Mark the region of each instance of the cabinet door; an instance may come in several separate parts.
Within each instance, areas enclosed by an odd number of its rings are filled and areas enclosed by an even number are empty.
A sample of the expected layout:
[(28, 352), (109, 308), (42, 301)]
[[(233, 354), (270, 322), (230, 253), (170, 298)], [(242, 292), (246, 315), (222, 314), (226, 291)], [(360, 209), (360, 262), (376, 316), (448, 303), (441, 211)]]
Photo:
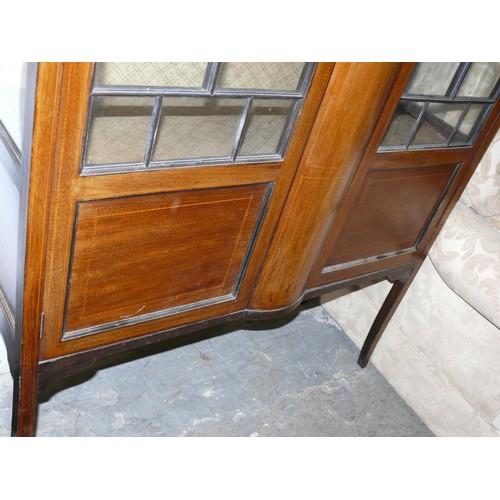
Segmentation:
[(308, 286), (310, 288), (331, 282), (416, 261), (424, 255), (426, 246), (450, 205), (460, 193), (455, 193), (462, 179), (471, 174), (469, 166), (476, 155), (486, 134), (497, 120), (500, 71), (500, 63), (418, 63), (404, 65), (385, 108), (378, 122), (350, 189)]
[(249, 300), (251, 286), (270, 239), (331, 72), (333, 64), (293, 63), (101, 63), (59, 65), (60, 99), (56, 122), (54, 168), (44, 298), (45, 321), (41, 352), (45, 359), (111, 344), (243, 311)]

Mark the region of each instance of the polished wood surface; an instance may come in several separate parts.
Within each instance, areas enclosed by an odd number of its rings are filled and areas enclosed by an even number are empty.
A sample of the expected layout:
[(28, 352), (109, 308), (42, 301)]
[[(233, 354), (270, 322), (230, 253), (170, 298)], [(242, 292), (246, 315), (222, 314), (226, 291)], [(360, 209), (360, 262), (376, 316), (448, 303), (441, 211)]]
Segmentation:
[[(248, 303), (255, 278), (260, 267), (313, 124), (334, 65), (330, 63), (318, 64), (286, 155), (283, 161), (271, 163), (183, 167), (103, 175), (81, 175), (83, 142), (86, 124), (93, 65), (84, 63), (63, 63), (57, 154), (52, 165), (54, 173), (52, 190), (47, 267), (44, 292), (45, 330), (40, 349), (41, 359), (50, 359), (158, 332), (191, 323), (198, 323), (244, 310)], [(192, 250), (174, 258), (177, 265), (185, 258), (183, 266), (190, 262), (193, 266), (210, 261), (230, 267), (224, 293), (228, 291), (230, 282), (241, 269), (243, 255), (247, 259), (235, 299), (208, 301), (219, 296), (206, 291), (215, 278), (195, 277), (193, 272), (183, 278), (181, 283), (168, 284), (172, 291), (164, 291), (163, 300), (158, 295), (159, 283), (146, 286), (146, 297), (139, 297), (127, 283), (136, 273), (138, 286), (143, 281), (135, 270), (117, 279), (132, 296), (126, 300), (124, 310), (108, 311), (113, 299), (108, 297), (101, 307), (95, 294), (90, 317), (87, 313), (81, 315), (82, 307), (77, 301), (92, 298), (91, 294), (85, 295), (86, 281), (84, 266), (89, 264), (88, 290), (92, 290), (91, 278), (103, 283), (100, 269), (113, 269), (122, 273), (123, 269), (112, 256), (122, 258), (134, 244), (130, 242), (121, 249), (111, 249), (112, 234), (109, 243), (104, 243), (106, 235), (99, 233), (99, 242), (106, 250), (97, 267), (84, 254), (86, 250), (83, 236), (94, 230), (77, 225), (78, 211), (86, 212), (92, 206), (103, 207), (135, 200), (142, 195), (172, 200), (180, 194), (189, 200), (191, 214), (207, 234), (201, 238), (209, 242), (208, 229), (212, 228), (220, 243), (219, 255), (204, 256), (205, 249), (196, 242), (196, 230), (192, 227), (178, 237), (187, 241), (189, 230), (192, 236)], [(130, 314), (134, 317), (149, 298), (168, 308), (144, 322), (119, 322), (105, 334), (68, 334), (88, 327), (105, 324)], [(215, 202), (224, 188), (233, 193), (229, 198), (247, 198), (250, 191), (255, 191), (247, 219), (243, 225), (248, 199), (236, 205), (229, 203), (224, 211), (217, 212), (222, 205)], [(153, 212), (140, 212), (132, 223), (137, 227), (144, 228), (151, 245), (157, 236), (151, 228)], [(262, 203), (262, 192), (273, 187), (256, 235), (253, 231)], [(181, 299), (191, 292), (194, 303), (206, 301), (203, 307), (190, 308), (176, 307), (184, 304)], [(179, 278), (182, 267), (170, 266), (170, 271), (157, 271), (163, 277)], [(67, 286), (73, 271), (77, 271), (76, 284), (71, 288), (68, 300)], [(177, 230), (184, 226), (181, 219), (188, 209), (178, 210)], [(235, 250), (235, 260), (229, 265), (224, 252)], [(170, 239), (168, 250), (175, 255), (176, 239)], [(254, 238), (250, 255), (246, 255), (250, 234)], [(205, 198), (215, 203), (195, 206), (196, 198), (203, 202)], [(100, 219), (95, 231), (105, 228), (101, 224), (105, 219)], [(227, 230), (225, 237), (217, 233), (223, 227)], [(149, 303), (151, 313), (159, 311)], [(164, 255), (162, 265), (170, 260)], [(134, 247), (140, 253), (140, 243)], [(176, 304), (175, 294), (181, 296)], [(220, 269), (210, 273), (221, 274)]]
[(250, 308), (263, 311), (283, 308), (300, 299), (318, 255), (336, 217), (347, 189), (356, 172), (359, 163), (401, 64), (355, 63), (338, 63), (335, 68), (323, 103), (317, 118), (308, 144), (286, 203), (260, 277), (250, 303)]
[(98, 175), (82, 174), (82, 155), (93, 67), (90, 63), (40, 63), (39, 70), (26, 236), (26, 271), (22, 333), (18, 346), (19, 371), (14, 426), (18, 435), (31, 435), (35, 432), (38, 380), (45, 386), (63, 375), (78, 373), (103, 357), (176, 337), (182, 339), (206, 327), (243, 318), (268, 317), (292, 311), (305, 297), (315, 297), (332, 289), (388, 278), (397, 282), (373, 326), (361, 359), (364, 365), (439, 232), (499, 125), (498, 102), (473, 147), (442, 150), (381, 153), (377, 150), (414, 65), (407, 63), (319, 63), (284, 161), (273, 163), (205, 166)]
[(358, 360), (358, 364), (363, 368), (367, 365), (372, 354), (384, 331), (392, 317), (395, 311), (397, 306), (403, 298), (406, 287), (407, 280), (397, 280), (394, 283), (376, 317), (369, 331), (361, 349)]
[(326, 260), (326, 267), (337, 265), (362, 259), (415, 248), (422, 234), (435, 212), (444, 190), (457, 168), (456, 164), (421, 167), (420, 166), (398, 169), (369, 171), (360, 190), (356, 207), (346, 220), (338, 238)]
[(15, 368), (19, 375), (14, 378), (13, 420), (12, 433), (21, 436), (29, 436), (34, 434), (36, 425), (38, 371), (40, 336), (42, 328), (42, 308), (43, 286), (45, 278), (45, 261), (47, 246), (47, 228), (50, 203), (51, 177), (51, 165), (56, 152), (61, 78), (61, 64), (47, 64), (38, 67), (32, 147), (30, 180), (27, 205), (25, 260), (25, 276), (23, 294), (23, 307), (16, 319), (17, 349), (16, 357), (20, 366)]
[(124, 320), (147, 321), (151, 313), (161, 311), (166, 315), (176, 313), (176, 308), (191, 309), (206, 306), (209, 300), (234, 300), (238, 292), (238, 282), (245, 270), (245, 256), (249, 254), (269, 185), (257, 185), (127, 197), (111, 200), (86, 202), (79, 204), (70, 275), (69, 295), (65, 323), (64, 339), (92, 333), (81, 331), (97, 325), (105, 325), (105, 330), (115, 328), (115, 323)]
[[(491, 132), (499, 112), (498, 101), (472, 147), (394, 152), (379, 152), (378, 148), (386, 132), (397, 104), (414, 66), (410, 63), (404, 63), (401, 68), (366, 147), (354, 178), (346, 191), (341, 207), (308, 280), (307, 289), (314, 289), (332, 282), (393, 267), (424, 258), (440, 227), (458, 199), (477, 164), (477, 152), (492, 139)], [(438, 192), (430, 184), (426, 187), (422, 184), (420, 189), (415, 188), (414, 194), (420, 198), (403, 201), (400, 192), (410, 194), (414, 189), (410, 174), (408, 178), (409, 184), (401, 182), (396, 190), (389, 188), (386, 192), (387, 207), (393, 197), (392, 210), (384, 210), (385, 225), (381, 218), (375, 224), (379, 230), (375, 235), (370, 210), (360, 207), (360, 199), (367, 196), (366, 190), (375, 171), (386, 177), (386, 187), (390, 188), (391, 177), (396, 178), (405, 170), (409, 172), (420, 170), (430, 172), (440, 168), (449, 169), (453, 174), (442, 190), (437, 205), (432, 205)], [(424, 231), (419, 234), (415, 248), (411, 244), (411, 238), (405, 238), (403, 232), (401, 241), (396, 237), (390, 243), (391, 235), (396, 236), (404, 224), (398, 218), (401, 211), (405, 213), (413, 227), (413, 235), (418, 234), (418, 228), (423, 227)], [(356, 227), (359, 243), (366, 245), (364, 251), (357, 250), (349, 229), (353, 223)], [(428, 197), (427, 204), (432, 210), (422, 211), (420, 196)], [(363, 235), (369, 233), (374, 237), (373, 249)], [(384, 204), (382, 191), (379, 201)], [(444, 176), (437, 184), (446, 182)], [(357, 220), (352, 219), (357, 212)], [(452, 172), (456, 165), (457, 170)]]

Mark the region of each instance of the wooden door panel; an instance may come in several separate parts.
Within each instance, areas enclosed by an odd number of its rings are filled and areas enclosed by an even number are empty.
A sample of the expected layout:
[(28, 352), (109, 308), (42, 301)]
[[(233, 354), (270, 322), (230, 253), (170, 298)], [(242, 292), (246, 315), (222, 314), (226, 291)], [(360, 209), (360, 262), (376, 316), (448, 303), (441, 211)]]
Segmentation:
[(261, 218), (264, 201), (268, 197), (269, 187), (264, 184), (260, 185), (166, 193), (80, 203), (77, 216), (65, 320), (64, 339), (90, 334), (181, 312), (234, 299), (237, 293), (246, 258), (252, 248), (253, 236)]
[(436, 211), (445, 188), (451, 180), (457, 168), (456, 164), (421, 166), (388, 169), (384, 170), (369, 170), (357, 197), (358, 201), (352, 214), (346, 221), (326, 260), (326, 269), (340, 264), (416, 248), (420, 237)]
[[(44, 323), (39, 359), (49, 359), (151, 335), (237, 313), (246, 308), (257, 275), (334, 66), (330, 63), (318, 63), (308, 91), (301, 107), (294, 106), (297, 119), (293, 130), (287, 126), (283, 138), (290, 138), (287, 148), (282, 140), (280, 155), (251, 156), (251, 161), (240, 161), (235, 145), (232, 157), (200, 162), (183, 159), (174, 167), (167, 162), (157, 165), (154, 156), (154, 139), (162, 129), (160, 105), (172, 99), (167, 89), (131, 88), (130, 92), (153, 92), (155, 104), (145, 142), (144, 164), (86, 165), (83, 155), (92, 91), (93, 64), (60, 63), (61, 85), (56, 124), (57, 147), (54, 152), (51, 202), (43, 299)], [(249, 118), (247, 133), (252, 132), (252, 99), (245, 97), (247, 106), (244, 112)], [(235, 141), (245, 154), (244, 128), (240, 126)], [(268, 113), (257, 117), (268, 123)], [(289, 98), (298, 102), (298, 92)], [(283, 115), (275, 111), (271, 118)], [(116, 161), (111, 155), (106, 161)]]
[[(334, 212), (322, 243), (322, 250), (317, 257), (306, 287), (308, 291), (329, 287), (331, 283), (386, 270), (413, 264), (415, 273), (460, 195), (484, 149), (484, 140), (495, 126), (498, 114), (498, 87), (494, 96), (484, 97), (484, 93), (465, 97), (458, 92), (470, 63), (460, 63), (446, 94), (434, 95), (434, 87), (417, 94), (414, 87), (407, 87), (415, 70), (429, 74), (429, 67), (424, 70), (413, 63), (403, 63), (365, 148), (339, 210)], [(433, 78), (420, 78), (421, 83), (432, 84)], [(423, 126), (429, 134), (424, 140), (420, 134)], [(408, 102), (412, 105), (412, 113), (406, 114)], [(469, 115), (470, 109), (475, 109), (477, 113)], [(403, 131), (404, 141), (397, 135)], [(441, 133), (446, 130), (446, 141)], [(418, 116), (413, 113), (418, 108)]]

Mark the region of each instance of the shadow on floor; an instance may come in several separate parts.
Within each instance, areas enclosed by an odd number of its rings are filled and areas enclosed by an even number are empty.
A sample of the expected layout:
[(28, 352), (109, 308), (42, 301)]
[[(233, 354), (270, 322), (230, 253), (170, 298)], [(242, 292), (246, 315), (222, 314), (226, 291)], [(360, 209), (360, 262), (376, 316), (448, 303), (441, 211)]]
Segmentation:
[(292, 315), (278, 319), (235, 323), (216, 327), (191, 335), (187, 341), (171, 340), (99, 361), (92, 370), (58, 381), (41, 394), (37, 430), (37, 436), (258, 436), (433, 436), (430, 431), (398, 395), (373, 366), (361, 370), (357, 364), (358, 350), (316, 300), (304, 304)]

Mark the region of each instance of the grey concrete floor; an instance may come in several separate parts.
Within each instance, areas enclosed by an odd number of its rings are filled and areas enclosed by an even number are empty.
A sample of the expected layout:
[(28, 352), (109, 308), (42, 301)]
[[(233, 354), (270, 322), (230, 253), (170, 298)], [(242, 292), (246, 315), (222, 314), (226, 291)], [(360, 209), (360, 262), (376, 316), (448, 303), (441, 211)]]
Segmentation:
[[(430, 431), (371, 364), (363, 370), (356, 365), (358, 350), (321, 306), (310, 304), (301, 306), (297, 315), (279, 320), (220, 327), (212, 330), (217, 336), (177, 348), (140, 357), (60, 382), (42, 395), (39, 410), (37, 436), (302, 436), (433, 436)], [(0, 377), (0, 436), (10, 436), (10, 419), (12, 382), (9, 374)]]

